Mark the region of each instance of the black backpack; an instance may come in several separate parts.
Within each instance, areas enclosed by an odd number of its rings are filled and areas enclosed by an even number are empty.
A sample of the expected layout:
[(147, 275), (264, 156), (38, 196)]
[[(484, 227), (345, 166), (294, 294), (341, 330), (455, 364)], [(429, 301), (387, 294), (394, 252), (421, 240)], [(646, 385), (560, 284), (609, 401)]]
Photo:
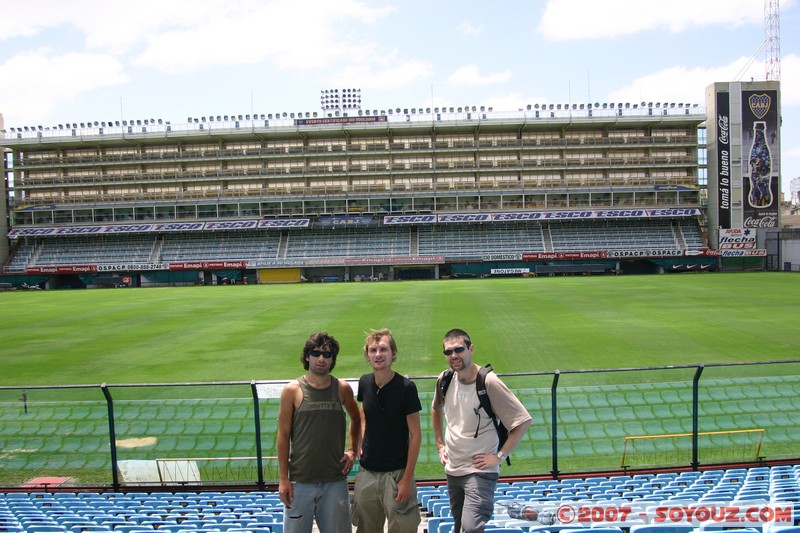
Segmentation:
[[(486, 389), (485, 380), (488, 373), (494, 371), (490, 363), (479, 369), (476, 384), (476, 391), (481, 406), (491, 419), (497, 431), (499, 441), (498, 450), (502, 448), (508, 437), (508, 430), (496, 416), (493, 411), (488, 393)], [(454, 372), (452, 369), (447, 369), (443, 374), (438, 384), (443, 400), (453, 378)], [(506, 456), (507, 465), (511, 465), (510, 456)], [(475, 438), (479, 430), (476, 428)]]

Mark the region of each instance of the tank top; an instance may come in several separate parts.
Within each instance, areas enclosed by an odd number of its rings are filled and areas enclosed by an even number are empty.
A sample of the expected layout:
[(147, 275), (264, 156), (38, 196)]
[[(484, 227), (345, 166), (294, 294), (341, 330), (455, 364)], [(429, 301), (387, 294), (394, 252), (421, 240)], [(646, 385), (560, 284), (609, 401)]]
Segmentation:
[(346, 417), (338, 393), (338, 380), (332, 376), (330, 386), (325, 389), (316, 389), (308, 384), (304, 376), (297, 379), (303, 395), (303, 400), (294, 413), (292, 427), (289, 472), (290, 481), (305, 483), (322, 483), (343, 480), (341, 459), (344, 452), (346, 428)]

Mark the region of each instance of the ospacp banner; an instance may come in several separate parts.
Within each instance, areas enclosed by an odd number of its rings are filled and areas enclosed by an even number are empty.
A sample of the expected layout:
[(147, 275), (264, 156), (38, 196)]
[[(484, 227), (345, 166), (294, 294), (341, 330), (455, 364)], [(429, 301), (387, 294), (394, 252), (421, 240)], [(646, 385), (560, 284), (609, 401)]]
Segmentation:
[(100, 264), (96, 265), (97, 272), (124, 272), (147, 271), (156, 271), (169, 270), (169, 263), (120, 263), (118, 264)]

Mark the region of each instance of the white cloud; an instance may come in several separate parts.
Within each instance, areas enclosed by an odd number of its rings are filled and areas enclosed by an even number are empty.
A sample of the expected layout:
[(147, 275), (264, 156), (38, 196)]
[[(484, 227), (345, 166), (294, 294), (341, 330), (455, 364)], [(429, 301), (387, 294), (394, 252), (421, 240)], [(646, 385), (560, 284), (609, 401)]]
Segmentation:
[(390, 90), (415, 84), (423, 80), (430, 79), (434, 70), (431, 64), (423, 61), (415, 60), (395, 60), (387, 64), (382, 62), (378, 65), (372, 65), (363, 64), (346, 66), (333, 75), (330, 81), (333, 86), (356, 86), (364, 89), (385, 90)]
[(546, 39), (557, 41), (608, 38), (634, 34), (645, 30), (662, 29), (677, 33), (693, 27), (716, 25), (736, 27), (746, 24), (763, 24), (763, 10), (760, 3), (748, 0), (674, 0), (667, 2), (632, 0), (548, 0), (537, 29)]
[(459, 86), (470, 86), (485, 85), (501, 83), (508, 81), (512, 76), (512, 72), (507, 70), (506, 71), (490, 74), (481, 74), (478, 66), (473, 64), (460, 67), (447, 78), (448, 83)]
[(3, 6), (3, 15), (0, 19), (0, 41), (22, 36), (30, 37), (38, 34), (47, 28), (60, 24), (70, 17), (69, 10), (63, 10), (64, 3), (59, 0), (53, 0), (47, 1), (42, 0), (38, 1), (16, 2)]
[(781, 59), (781, 107), (800, 106), (800, 56), (793, 54), (788, 54)]
[(489, 95), (480, 105), (491, 107), (496, 111), (516, 111), (522, 109), (524, 110), (528, 104), (541, 103), (545, 100), (540, 97), (526, 97), (516, 92), (512, 93)]
[(484, 28), (482, 24), (477, 26), (470, 21), (463, 21), (458, 27), (458, 31), (462, 34), (466, 36), (473, 38), (479, 36), (483, 32)]
[(18, 120), (33, 121), (40, 121), (51, 115), (78, 95), (96, 88), (119, 85), (129, 81), (121, 64), (117, 59), (106, 55), (82, 53), (69, 53), (61, 55), (51, 55), (50, 50), (38, 50), (14, 57), (0, 65), (0, 100), (3, 104), (3, 110), (7, 124)]
[(274, 0), (267, 2), (247, 0), (138, 0), (135, 4), (100, 0), (70, 0), (69, 5), (59, 0), (34, 0), (25, 3), (11, 4), (0, 20), (0, 39), (22, 35), (31, 36), (54, 30), (77, 30), (85, 37), (84, 48), (118, 55), (133, 54), (135, 65), (170, 73), (212, 68), (219, 65), (254, 64), (269, 58), (282, 68), (292, 69), (315, 68), (339, 59), (357, 56), (364, 44), (358, 42), (357, 31), (354, 36), (343, 35), (341, 28), (353, 27), (353, 23), (370, 25), (390, 14), (393, 8), (377, 8), (356, 0), (341, 0), (334, 2), (323, 0)]
[(611, 101), (620, 102), (636, 102), (647, 101), (695, 103), (703, 105), (703, 99), (706, 87), (714, 82), (734, 81), (738, 80), (746, 81), (750, 79), (751, 75), (757, 79), (763, 79), (764, 73), (763, 64), (757, 63), (751, 64), (745, 69), (749, 62), (749, 58), (740, 58), (728, 65), (708, 68), (698, 67), (691, 68), (684, 66), (676, 66), (646, 75), (635, 80), (629, 84), (609, 93), (608, 97)]
[(214, 12), (207, 11), (190, 26), (179, 26), (149, 37), (146, 48), (136, 57), (135, 64), (169, 72), (187, 71), (212, 68), (218, 65), (232, 65), (253, 64), (270, 59), (281, 69), (309, 69), (323, 67), (335, 62), (351, 61), (368, 53), (370, 45), (359, 42), (356, 37), (341, 34), (338, 29), (347, 25), (343, 21), (371, 24), (389, 13), (389, 9), (374, 9), (352, 0), (345, 0), (338, 2), (281, 0), (268, 3), (242, 1)]

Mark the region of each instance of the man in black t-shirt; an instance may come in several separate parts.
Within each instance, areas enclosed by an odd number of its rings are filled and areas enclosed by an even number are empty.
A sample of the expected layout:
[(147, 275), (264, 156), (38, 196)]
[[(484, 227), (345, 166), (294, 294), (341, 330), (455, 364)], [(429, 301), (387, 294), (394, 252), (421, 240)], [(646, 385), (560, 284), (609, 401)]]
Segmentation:
[(388, 533), (407, 533), (416, 532), (421, 519), (417, 498), (414, 472), (421, 444), (420, 410), (421, 406), (416, 386), (412, 381), (396, 373), (391, 367), (397, 356), (397, 346), (389, 329), (382, 329), (369, 334), (364, 345), (364, 356), (374, 372), (361, 376), (356, 399), (361, 402), (363, 437), (359, 457), (361, 466), (355, 482), (352, 524), (356, 526), (356, 533), (382, 533), (388, 518)]

